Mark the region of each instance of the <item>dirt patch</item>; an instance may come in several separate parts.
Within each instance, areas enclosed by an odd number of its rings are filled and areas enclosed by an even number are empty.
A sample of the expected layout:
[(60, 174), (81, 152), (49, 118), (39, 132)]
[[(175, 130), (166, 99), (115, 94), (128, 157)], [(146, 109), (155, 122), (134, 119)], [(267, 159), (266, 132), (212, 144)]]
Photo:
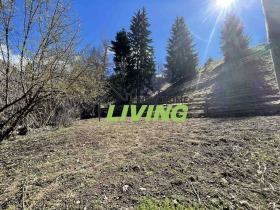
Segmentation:
[(137, 122), (107, 123), (104, 119), (100, 122), (93, 120), (80, 121), (73, 127), (3, 142), (0, 146), (0, 209), (114, 209), (127, 208), (132, 209), (138, 206), (142, 197), (157, 199), (169, 199), (173, 202), (187, 207), (200, 202), (206, 208), (222, 209), (222, 204), (226, 202), (234, 209), (273, 209), (280, 208), (280, 147), (280, 133), (279, 129), (280, 117), (264, 117), (221, 119), (188, 119), (185, 123), (161, 122)]

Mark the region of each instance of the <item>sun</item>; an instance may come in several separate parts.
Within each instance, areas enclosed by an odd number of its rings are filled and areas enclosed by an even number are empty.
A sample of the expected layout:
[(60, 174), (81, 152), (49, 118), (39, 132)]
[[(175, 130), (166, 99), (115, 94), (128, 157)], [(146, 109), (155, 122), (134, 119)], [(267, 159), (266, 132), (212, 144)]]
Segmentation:
[(228, 8), (233, 4), (234, 0), (216, 0), (216, 3), (219, 8), (223, 9), (227, 9)]

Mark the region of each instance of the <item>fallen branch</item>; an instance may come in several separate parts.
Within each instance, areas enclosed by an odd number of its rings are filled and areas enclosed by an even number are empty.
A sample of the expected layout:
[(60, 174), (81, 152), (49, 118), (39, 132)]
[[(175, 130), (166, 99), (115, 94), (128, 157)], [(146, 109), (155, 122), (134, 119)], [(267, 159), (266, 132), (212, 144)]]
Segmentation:
[(192, 188), (192, 189), (198, 200), (198, 203), (201, 204), (201, 200), (198, 193), (191, 182), (187, 181), (188, 183)]
[(26, 209), (25, 208), (25, 184), (23, 180), (22, 182), (22, 196), (21, 198), (22, 210)]

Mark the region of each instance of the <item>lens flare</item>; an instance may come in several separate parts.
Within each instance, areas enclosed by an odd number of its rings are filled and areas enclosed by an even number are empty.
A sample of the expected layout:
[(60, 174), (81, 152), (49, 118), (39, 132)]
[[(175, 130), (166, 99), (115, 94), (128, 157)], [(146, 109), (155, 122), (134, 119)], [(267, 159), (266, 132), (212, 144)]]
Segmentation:
[(234, 0), (216, 0), (216, 3), (219, 8), (223, 9), (227, 9), (228, 8), (233, 4)]

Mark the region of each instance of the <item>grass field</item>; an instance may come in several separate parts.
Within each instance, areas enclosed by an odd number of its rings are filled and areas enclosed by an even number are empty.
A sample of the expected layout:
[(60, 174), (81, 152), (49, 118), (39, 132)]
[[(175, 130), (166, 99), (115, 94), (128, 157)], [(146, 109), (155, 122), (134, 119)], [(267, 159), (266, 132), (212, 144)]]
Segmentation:
[(280, 208), (280, 132), (279, 128), (280, 116), (270, 117), (238, 118), (230, 119), (188, 119), (185, 123), (161, 122), (137, 122), (107, 123), (104, 119), (100, 122), (95, 119), (76, 122), (73, 127), (43, 132), (4, 142), (0, 145), (0, 209), (7, 209), (180, 209), (222, 209), (275, 209)]

